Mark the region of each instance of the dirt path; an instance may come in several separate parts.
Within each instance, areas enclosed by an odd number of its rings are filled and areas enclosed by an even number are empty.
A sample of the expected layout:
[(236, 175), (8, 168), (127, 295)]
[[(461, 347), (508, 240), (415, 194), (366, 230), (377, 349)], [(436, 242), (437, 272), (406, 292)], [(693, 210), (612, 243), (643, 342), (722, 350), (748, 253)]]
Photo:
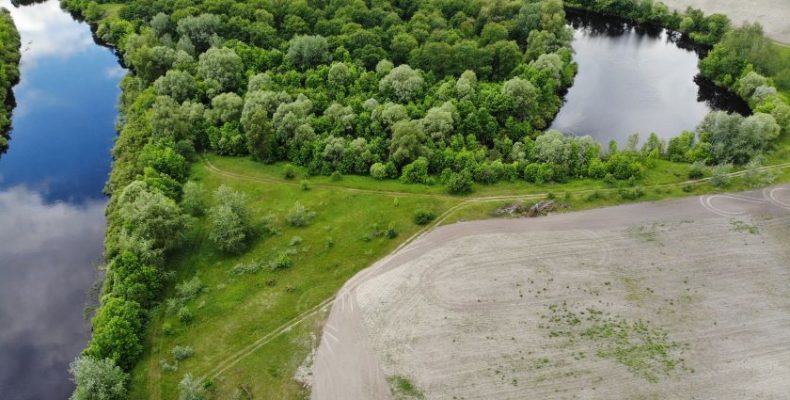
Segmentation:
[(703, 10), (706, 14), (721, 13), (727, 15), (737, 26), (747, 21), (761, 23), (767, 36), (781, 43), (790, 44), (790, 1), (784, 0), (751, 0), (747, 1), (739, 0), (660, 0), (670, 7), (683, 11), (689, 6)]
[[(476, 221), (439, 227), (352, 278), (341, 291), (333, 307), (316, 356), (312, 399), (389, 399), (387, 376), (406, 376), (431, 399), (610, 398), (783, 398), (790, 389), (790, 302), (790, 185), (761, 191), (705, 196), (592, 210), (534, 219)], [(548, 307), (559, 303), (580, 311), (593, 307), (634, 320), (648, 320), (667, 332), (671, 339), (684, 344), (680, 365), (655, 382), (612, 360), (596, 356), (596, 346), (579, 338), (571, 342), (549, 338), (539, 327)]]
[[(198, 375), (205, 377), (217, 378), (228, 369), (290, 329), (302, 323), (314, 315), (325, 310), (334, 304), (336, 297), (334, 296), (327, 299), (320, 304), (296, 316), (289, 322), (263, 335), (256, 340), (220, 362), (210, 370)], [(435, 222), (416, 233), (405, 241), (390, 255), (379, 261), (376, 265), (384, 262), (397, 255), (412, 243), (440, 225), (456, 212), (470, 205), (488, 202), (519, 199), (521, 200), (545, 198), (545, 193), (532, 194), (505, 195), (470, 197), (447, 210), (438, 217)], [(245, 180), (254, 182), (296, 185), (296, 183), (272, 177), (246, 175), (221, 169), (203, 157), (203, 162), (212, 173), (232, 179)], [(344, 190), (366, 192), (385, 195), (400, 196), (415, 195), (407, 192), (382, 191), (348, 188), (338, 185), (322, 185), (322, 187)], [(683, 185), (701, 184), (707, 182), (710, 178), (667, 184), (649, 186), (648, 188), (660, 188), (679, 187)], [(571, 192), (572, 194), (581, 195), (598, 191), (602, 193), (616, 191), (616, 189), (586, 189)], [(790, 168), (790, 162), (762, 167), (761, 170), (779, 170)], [(727, 174), (732, 177), (740, 176), (745, 172), (741, 171)], [(423, 194), (430, 197), (441, 197), (443, 195)]]

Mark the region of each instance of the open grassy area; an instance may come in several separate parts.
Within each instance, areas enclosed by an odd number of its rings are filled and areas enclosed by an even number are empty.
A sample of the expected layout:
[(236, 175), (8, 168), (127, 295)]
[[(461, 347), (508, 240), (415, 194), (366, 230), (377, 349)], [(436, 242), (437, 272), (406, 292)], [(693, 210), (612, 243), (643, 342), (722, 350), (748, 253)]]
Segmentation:
[[(230, 256), (220, 251), (208, 239), (208, 226), (205, 218), (195, 221), (188, 235), (187, 244), (171, 262), (175, 275), (165, 298), (176, 297), (175, 284), (198, 277), (206, 289), (186, 304), (195, 317), (191, 323), (185, 325), (163, 304), (154, 311), (147, 335), (146, 354), (133, 373), (133, 399), (176, 398), (178, 381), (187, 372), (210, 379), (218, 398), (230, 398), (235, 392), (275, 398), (306, 398), (309, 394), (292, 376), (316, 344), (324, 314), (316, 307), (331, 297), (352, 275), (383, 257), (423, 228), (412, 221), (416, 209), (425, 209), (437, 215), (436, 224), (491, 217), (495, 207), (520, 201), (530, 204), (552, 193), (559, 203), (568, 203), (570, 211), (634, 201), (653, 200), (721, 190), (705, 182), (686, 185), (688, 165), (660, 161), (640, 183), (645, 193), (636, 200), (623, 198), (618, 189), (601, 183), (578, 180), (563, 184), (532, 185), (521, 182), (476, 187), (473, 196), (457, 197), (444, 194), (440, 186), (405, 185), (397, 181), (377, 181), (367, 177), (343, 177), (339, 182), (327, 177), (306, 177), (303, 170), (296, 168), (297, 177), (285, 180), (285, 164), (265, 165), (242, 158), (210, 156), (193, 166), (192, 179), (202, 183), (209, 201), (211, 191), (224, 184), (244, 193), (257, 217), (273, 216), (278, 234), (260, 239), (242, 256)], [(292, 266), (279, 271), (264, 270), (246, 274), (234, 274), (229, 271), (240, 265), (269, 261), (281, 254), (289, 254)], [(317, 213), (315, 220), (305, 228), (290, 228), (283, 220), (297, 200)], [(176, 346), (191, 346), (196, 354), (179, 363), (177, 371), (166, 372), (160, 363), (175, 364), (171, 351)], [(737, 190), (746, 186), (739, 178), (734, 178), (726, 190)], [(790, 171), (782, 170), (776, 181), (790, 181)], [(390, 226), (397, 231), (398, 237), (389, 240), (385, 232)], [(301, 183), (309, 180), (310, 190), (304, 190)]]
[[(177, 383), (186, 371), (198, 376), (211, 377), (214, 368), (236, 352), (332, 296), (347, 279), (394, 249), (398, 244), (422, 228), (412, 221), (415, 210), (422, 209), (438, 213), (462, 201), (445, 196), (405, 196), (383, 193), (350, 191), (340, 186), (320, 186), (319, 181), (309, 190), (302, 190), (299, 177), (288, 184), (229, 178), (209, 170), (205, 164), (199, 163), (193, 167), (193, 179), (203, 184), (207, 196), (222, 183), (246, 194), (252, 209), (259, 218), (272, 214), (279, 234), (258, 240), (249, 252), (237, 257), (225, 255), (208, 240), (208, 228), (205, 219), (197, 221), (189, 231), (187, 244), (170, 263), (175, 271), (174, 284), (197, 276), (205, 286), (204, 292), (186, 304), (195, 317), (191, 324), (183, 324), (162, 305), (155, 310), (148, 334), (145, 356), (134, 372), (134, 399), (177, 398)], [(317, 325), (305, 324), (259, 348), (214, 382), (220, 398), (227, 398), (241, 385), (249, 385), (249, 392), (280, 398), (298, 398), (306, 395), (292, 379), (294, 371), (311, 347), (309, 335)], [(292, 266), (277, 272), (267, 270), (245, 275), (233, 275), (229, 271), (239, 264), (272, 259), (281, 254), (289, 254)], [(277, 167), (269, 167), (239, 159), (211, 159), (224, 166), (237, 165), (240, 170), (262, 178), (279, 178)], [(297, 200), (318, 214), (309, 227), (295, 228), (287, 226), (283, 219)], [(159, 361), (163, 359), (172, 364), (171, 349), (176, 345), (193, 347), (195, 355), (181, 362), (176, 372), (163, 372)], [(384, 232), (392, 226), (398, 237), (390, 240)], [(170, 290), (165, 297), (173, 297), (176, 290)], [(390, 183), (393, 188), (399, 188), (398, 183)], [(361, 187), (374, 183), (362, 182)]]

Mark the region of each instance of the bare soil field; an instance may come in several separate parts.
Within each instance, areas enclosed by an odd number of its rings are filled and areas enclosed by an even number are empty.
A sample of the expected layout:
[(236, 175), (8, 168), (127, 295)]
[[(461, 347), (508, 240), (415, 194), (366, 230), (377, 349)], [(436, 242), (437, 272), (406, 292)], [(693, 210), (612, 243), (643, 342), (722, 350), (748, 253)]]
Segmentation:
[(746, 21), (761, 23), (767, 36), (785, 44), (790, 44), (790, 0), (750, 0), (746, 1), (740, 0), (660, 0), (670, 7), (683, 11), (689, 6), (703, 10), (706, 14), (721, 13), (727, 15), (737, 26)]
[(313, 400), (440, 399), (788, 399), (790, 383), (790, 185), (764, 190), (614, 207), (534, 218), (466, 222), (440, 227), (354, 277), (344, 287), (331, 310), (313, 365)]

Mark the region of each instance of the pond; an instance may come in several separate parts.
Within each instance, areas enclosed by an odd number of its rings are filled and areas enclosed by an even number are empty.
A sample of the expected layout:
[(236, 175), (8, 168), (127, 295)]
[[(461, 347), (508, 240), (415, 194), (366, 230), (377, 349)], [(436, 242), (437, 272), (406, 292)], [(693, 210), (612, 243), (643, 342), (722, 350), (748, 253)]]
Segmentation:
[(14, 90), (17, 103), (8, 151), (0, 158), (0, 308), (0, 353), (4, 356), (0, 368), (0, 397), (6, 400), (66, 399), (74, 388), (67, 372), (69, 364), (85, 345), (91, 331), (82, 312), (91, 299), (91, 289), (97, 278), (96, 266), (101, 262), (106, 199), (102, 192), (111, 164), (110, 150), (115, 136), (116, 103), (120, 93), (118, 85), (124, 71), (111, 51), (95, 43), (88, 25), (76, 21), (53, 0), (16, 8), (7, 0), (0, 0), (0, 6), (10, 10), (22, 37), (21, 83)]
[(613, 139), (624, 146), (629, 135), (639, 132), (642, 144), (653, 131), (662, 139), (670, 139), (685, 130), (694, 130), (708, 112), (714, 109), (749, 114), (749, 108), (740, 98), (718, 88), (700, 76), (697, 65), (701, 51), (684, 42), (678, 35), (665, 30), (635, 26), (618, 19), (598, 16), (586, 13), (568, 12), (568, 19), (574, 31), (574, 58), (579, 67), (573, 86), (568, 91), (564, 104), (550, 127), (574, 135), (589, 135), (605, 145)]

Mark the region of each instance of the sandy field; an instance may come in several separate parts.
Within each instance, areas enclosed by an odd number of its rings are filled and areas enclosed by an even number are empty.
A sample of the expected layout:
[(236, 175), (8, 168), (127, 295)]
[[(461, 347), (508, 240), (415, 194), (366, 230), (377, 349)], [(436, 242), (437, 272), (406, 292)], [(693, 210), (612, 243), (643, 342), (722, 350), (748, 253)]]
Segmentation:
[[(614, 207), (536, 218), (476, 221), (440, 227), (360, 273), (345, 285), (333, 306), (314, 359), (312, 398), (317, 400), (436, 399), (788, 399), (790, 381), (790, 185), (752, 192), (700, 197)], [(403, 391), (403, 381), (414, 387)]]
[(737, 26), (746, 21), (752, 22), (756, 21), (761, 23), (767, 36), (775, 40), (790, 45), (790, 1), (786, 0), (660, 0), (670, 7), (683, 11), (689, 6), (703, 10), (706, 14), (717, 13), (726, 14)]

